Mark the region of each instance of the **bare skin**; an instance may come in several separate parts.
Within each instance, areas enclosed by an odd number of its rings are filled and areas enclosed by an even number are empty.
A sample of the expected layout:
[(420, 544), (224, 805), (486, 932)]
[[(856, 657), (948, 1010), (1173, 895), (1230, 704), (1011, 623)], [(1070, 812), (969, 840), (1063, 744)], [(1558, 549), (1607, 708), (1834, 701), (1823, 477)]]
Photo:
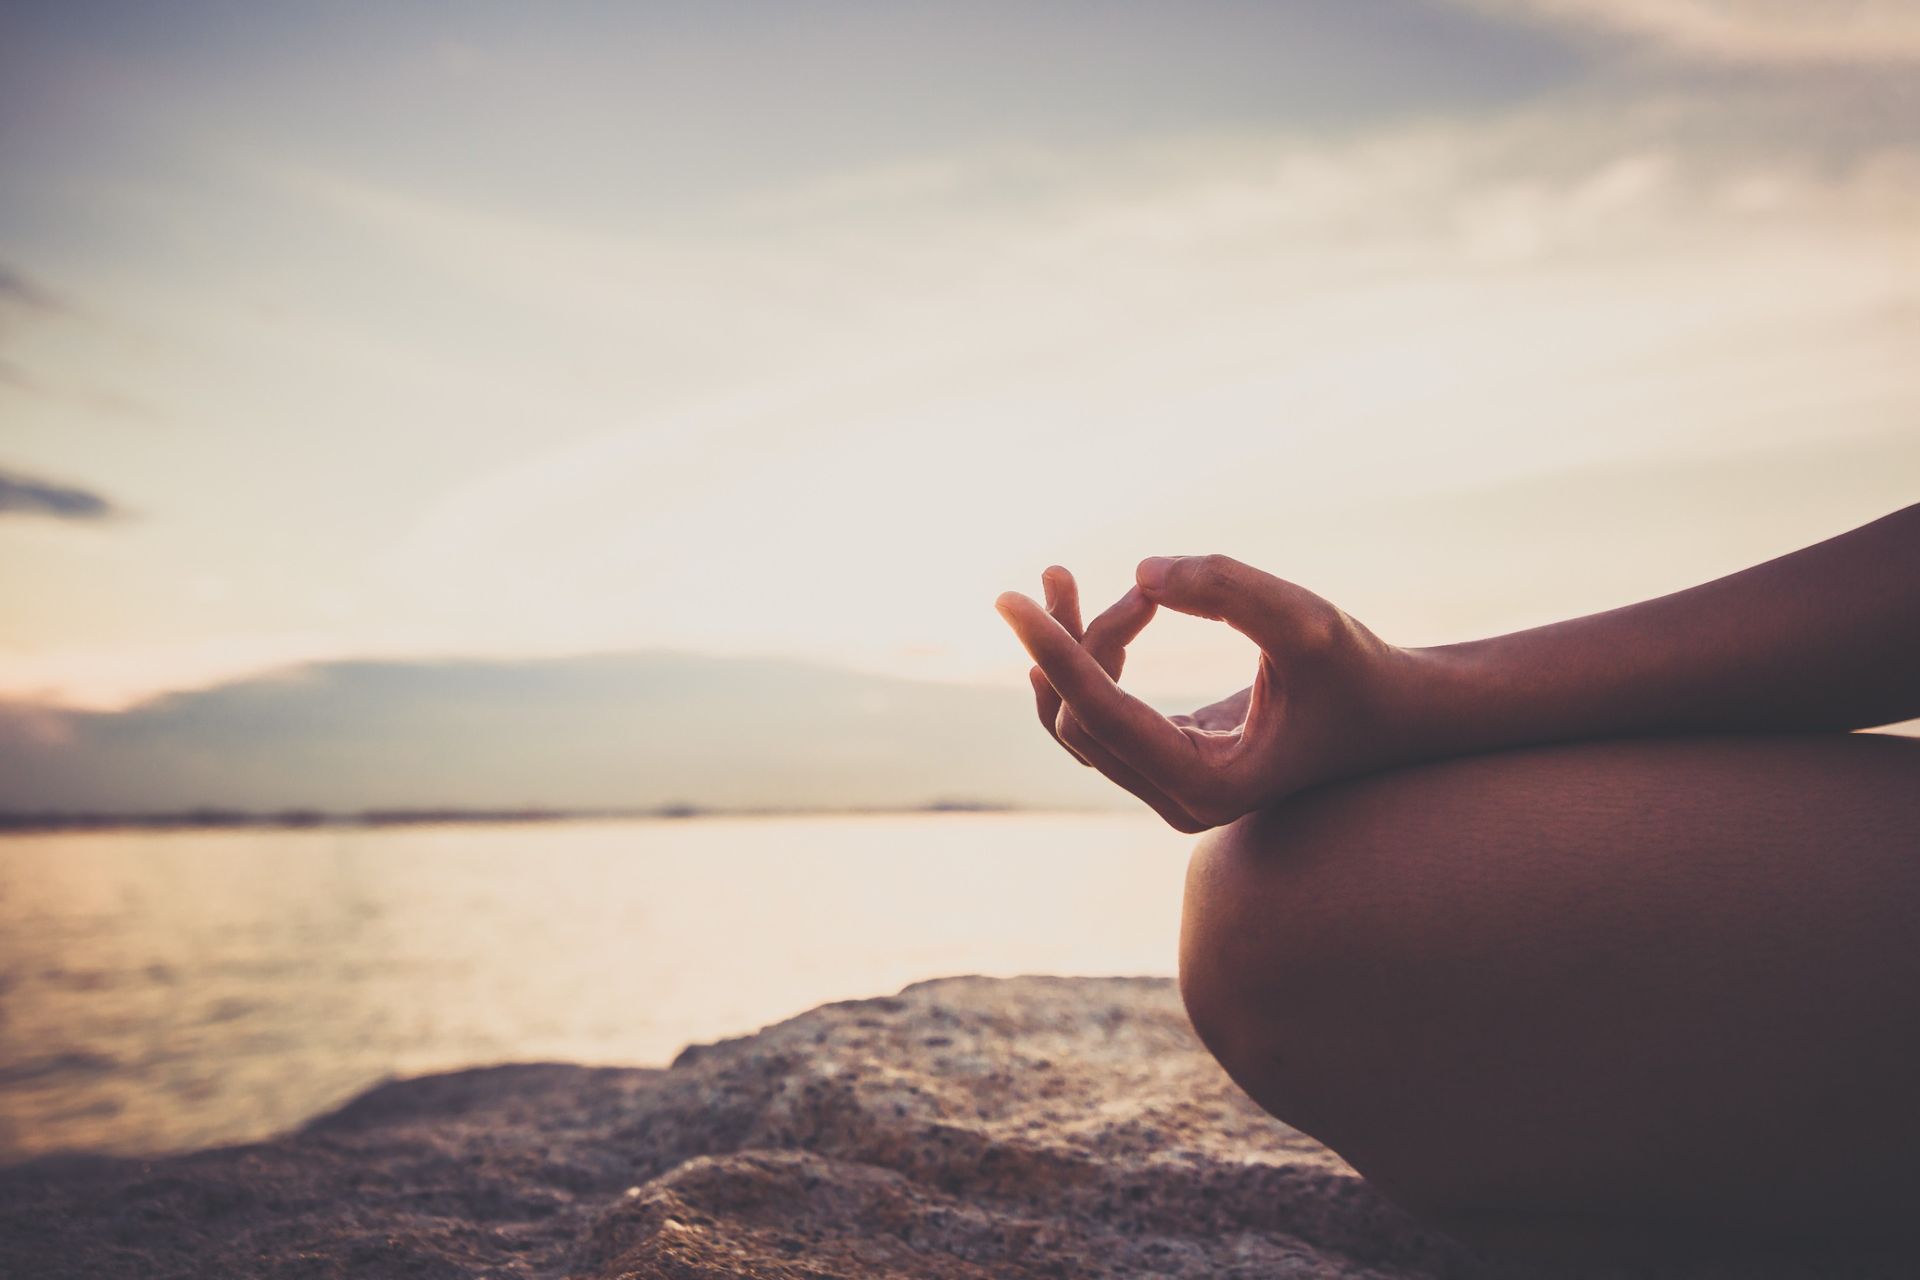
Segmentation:
[[(1145, 560), (1133, 590), (1083, 629), (1071, 574), (1044, 574), (1047, 607), (1010, 592), (998, 605), (1033, 657), (1038, 712), (1061, 744), (1186, 832), (1208, 831), (1190, 866), (1181, 955), (1181, 986), (1200, 1036), (1255, 1101), (1332, 1146), (1401, 1203), (1478, 1242), (1576, 1247), (1729, 1232), (1857, 1238), (1901, 1230), (1919, 1188), (1920, 1107), (1911, 1084), (1920, 1035), (1920, 742), (1851, 732), (1920, 715), (1920, 507), (1685, 593), (1508, 636), (1434, 649), (1395, 648), (1313, 593), (1220, 556)], [(1228, 622), (1262, 650), (1252, 687), (1188, 716), (1164, 717), (1117, 686), (1127, 646), (1161, 606)]]

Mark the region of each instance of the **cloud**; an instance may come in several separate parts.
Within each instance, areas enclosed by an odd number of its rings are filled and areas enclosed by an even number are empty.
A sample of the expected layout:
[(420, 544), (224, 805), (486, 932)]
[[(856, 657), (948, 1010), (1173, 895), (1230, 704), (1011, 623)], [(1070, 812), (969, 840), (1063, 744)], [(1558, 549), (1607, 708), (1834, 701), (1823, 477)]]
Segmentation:
[[(1385, 572), (1352, 553), (1239, 528), (1222, 512), (1273, 510), (1275, 477), (1297, 476), (1370, 503), (1571, 468), (1788, 445), (1814, 434), (1887, 430), (1920, 400), (1893, 316), (1920, 296), (1920, 279), (1903, 270), (1920, 206), (1920, 156), (1872, 137), (1836, 155), (1793, 84), (1752, 99), (1562, 100), (1495, 119), (1437, 120), (1330, 138), (1259, 134), (1145, 142), (1066, 155), (989, 150), (760, 197), (688, 227), (605, 235), (317, 172), (273, 174), (313, 209), (394, 251), (396, 261), (564, 337), (569, 371), (600, 366), (596, 381), (621, 393), (598, 406), (557, 384), (539, 412), (562, 429), (414, 502), (374, 572), (386, 600), (370, 616), (420, 615), (507, 646), (560, 649), (579, 636), (730, 651), (770, 646), (903, 670), (877, 647), (941, 642), (948, 672), (991, 662), (1004, 640), (978, 606), (1041, 548), (1101, 579), (1144, 545), (1214, 544), (1296, 567), (1304, 580), (1340, 584)], [(726, 386), (665, 396), (644, 380), (696, 369), (721, 372)], [(1090, 469), (1083, 424), (1098, 424), (1103, 456)], [(1059, 492), (1070, 474), (1103, 499)], [(1382, 598), (1424, 599), (1402, 580)], [(1164, 462), (1176, 422), (1184, 457)], [(1461, 575), (1496, 582), (1490, 561)]]
[(0, 263), (0, 303), (9, 304), (25, 309), (48, 312), (65, 310), (64, 304), (51, 292), (21, 272), (5, 263)]
[(120, 509), (108, 499), (92, 491), (8, 472), (0, 471), (0, 516), (19, 515), (39, 515), (78, 521), (98, 521), (120, 514)]
[(1907, 0), (1463, 0), (1478, 10), (1620, 34), (1675, 53), (1719, 61), (1784, 65), (1920, 62), (1920, 9)]
[[(1920, 154), (1897, 121), (1859, 113), (1839, 75), (1626, 75), (1520, 108), (1325, 132), (1282, 123), (1055, 148), (988, 141), (874, 169), (766, 176), (754, 190), (617, 222), (584, 210), (458, 198), (420, 173), (395, 186), (372, 165), (329, 171), (289, 150), (227, 153), (222, 180), (180, 215), (276, 227), (257, 257), (148, 265), (153, 278), (92, 298), (121, 325), (35, 325), (32, 371), (106, 370), (175, 407), (192, 449), (146, 447), (152, 503), (197, 517), (121, 538), (46, 535), (14, 572), (46, 623), (30, 651), (0, 655), (7, 686), (97, 702), (218, 677), (273, 653), (553, 652), (654, 646), (814, 656), (904, 674), (983, 678), (1019, 661), (986, 601), (1048, 561), (1071, 563), (1095, 595), (1129, 579), (1137, 556), (1165, 548), (1227, 550), (1328, 592), (1392, 634), (1444, 640), (1494, 630), (1518, 598), (1536, 621), (1667, 589), (1686, 546), (1621, 561), (1619, 576), (1516, 592), (1514, 559), (1605, 544), (1591, 529), (1524, 537), (1505, 560), (1483, 552), (1470, 506), (1416, 535), (1443, 569), (1413, 575), (1374, 511), (1465, 487), (1899, 429), (1920, 409), (1908, 315), (1919, 300)], [(1136, 674), (1203, 686), (1243, 676), (1241, 654), (1158, 628)], [(1737, 523), (1744, 497), (1705, 502), (1680, 537), (1697, 549)], [(1851, 495), (1865, 464), (1844, 462), (1816, 482), (1847, 498), (1833, 525), (1880, 513)], [(202, 569), (234, 584), (222, 603), (194, 594)], [(1271, 513), (1312, 503), (1321, 519), (1282, 526)], [(212, 486), (234, 473), (258, 477), (211, 501)]]

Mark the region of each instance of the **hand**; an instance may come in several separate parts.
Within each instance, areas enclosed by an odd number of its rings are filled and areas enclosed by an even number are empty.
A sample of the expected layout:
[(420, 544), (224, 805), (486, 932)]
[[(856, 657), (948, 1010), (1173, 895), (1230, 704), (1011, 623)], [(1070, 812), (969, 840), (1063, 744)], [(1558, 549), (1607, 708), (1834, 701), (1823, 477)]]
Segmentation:
[[(1221, 825), (1305, 787), (1396, 763), (1410, 754), (1404, 713), (1411, 655), (1377, 639), (1365, 627), (1312, 593), (1223, 556), (1154, 558), (1141, 562), (1136, 586), (1082, 632), (1077, 591), (1069, 573), (1056, 567), (1043, 574), (1049, 609), (1014, 591), (1001, 596), (997, 605), (1036, 662), (1032, 677), (1043, 723), (1069, 750), (1154, 808), (1171, 826), (1190, 833)], [(1127, 646), (1161, 606), (1230, 624), (1254, 641), (1261, 651), (1252, 687), (1188, 716), (1167, 718), (1116, 685)]]
[[(1125, 662), (1125, 648), (1152, 618), (1156, 608), (1136, 586), (1099, 617), (1091, 628), (1083, 629), (1077, 584), (1068, 570), (1054, 565), (1041, 574), (1048, 616), (1095, 661), (1110, 679), (1118, 679)], [(1191, 833), (1207, 829), (1187, 811), (1121, 761), (1089, 735), (1063, 701), (1039, 665), (1029, 670), (1041, 724), (1082, 764), (1098, 768), (1107, 777), (1149, 805), (1176, 829)], [(1019, 597), (1030, 608), (1033, 601)]]

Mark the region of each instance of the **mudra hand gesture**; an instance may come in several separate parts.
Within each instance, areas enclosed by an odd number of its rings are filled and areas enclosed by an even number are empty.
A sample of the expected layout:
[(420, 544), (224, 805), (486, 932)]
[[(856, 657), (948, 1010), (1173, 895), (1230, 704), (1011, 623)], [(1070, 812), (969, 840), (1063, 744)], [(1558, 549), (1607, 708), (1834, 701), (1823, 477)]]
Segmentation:
[[(1152, 807), (1173, 827), (1189, 834), (1222, 825), (1304, 787), (1396, 763), (1410, 752), (1411, 721), (1405, 706), (1407, 651), (1385, 644), (1355, 620), (1313, 593), (1224, 556), (1153, 557), (1139, 564), (1135, 587), (1083, 629), (1077, 585), (1068, 571), (1055, 565), (1042, 575), (1046, 607), (1017, 592), (1003, 593), (996, 604), (1036, 663), (1030, 674), (1042, 722), (1067, 750)], [(1117, 685), (1128, 647), (1161, 606), (1228, 624), (1250, 638), (1261, 650), (1251, 687), (1187, 715), (1165, 716)]]

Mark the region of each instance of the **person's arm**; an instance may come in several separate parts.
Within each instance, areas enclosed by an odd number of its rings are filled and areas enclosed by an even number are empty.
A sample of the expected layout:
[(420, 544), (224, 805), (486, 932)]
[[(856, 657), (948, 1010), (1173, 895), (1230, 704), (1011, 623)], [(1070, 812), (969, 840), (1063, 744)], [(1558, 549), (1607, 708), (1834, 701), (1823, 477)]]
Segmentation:
[[(1392, 647), (1319, 596), (1225, 557), (1155, 557), (1141, 563), (1135, 588), (1081, 633), (1074, 599), (1069, 627), (1059, 621), (1068, 592), (1049, 582), (1054, 614), (1018, 593), (1005, 593), (998, 605), (1036, 661), (1035, 684), (1042, 714), (1063, 744), (1187, 831), (1217, 825), (1306, 786), (1387, 767), (1507, 747), (1628, 734), (1856, 729), (1920, 716), (1920, 507), (1910, 508), (1837, 538), (1702, 586), (1625, 608), (1482, 641), (1424, 649)], [(1258, 643), (1262, 657), (1239, 725), (1224, 729), (1202, 716), (1167, 719), (1114, 684), (1124, 647), (1158, 606), (1228, 622)]]
[(1920, 506), (1914, 506), (1830, 540), (1697, 587), (1627, 607), (1486, 640), (1414, 651), (1421, 714), (1435, 750), (1448, 754), (1555, 740), (1645, 733), (1866, 728), (1920, 716)]

